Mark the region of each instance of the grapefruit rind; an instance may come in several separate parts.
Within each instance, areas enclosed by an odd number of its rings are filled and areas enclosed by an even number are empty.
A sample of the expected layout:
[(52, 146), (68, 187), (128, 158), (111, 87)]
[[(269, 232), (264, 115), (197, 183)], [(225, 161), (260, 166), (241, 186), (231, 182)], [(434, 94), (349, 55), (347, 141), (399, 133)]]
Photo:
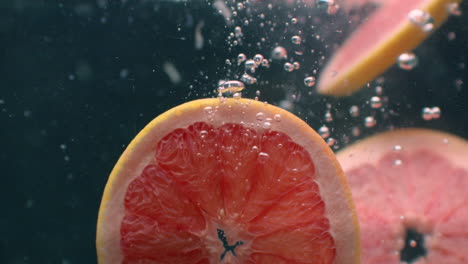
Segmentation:
[[(346, 53), (354, 51), (346, 49), (346, 45), (351, 42), (355, 44), (360, 41), (352, 35), (337, 52), (320, 75), (318, 83), (318, 91), (322, 94), (336, 96), (347, 96), (360, 89), (367, 83), (375, 78), (382, 73), (396, 62), (399, 55), (405, 52), (409, 52), (415, 48), (431, 34), (423, 31), (419, 26), (415, 25), (404, 15), (405, 19), (384, 36), (368, 50), (358, 55), (357, 59), (347, 62), (344, 67), (337, 68), (336, 62)], [(449, 15), (447, 5), (451, 3), (458, 3), (462, 0), (430, 0), (422, 2), (419, 7), (414, 7), (430, 14), (434, 20), (434, 28), (432, 32), (446, 21)], [(379, 16), (381, 12), (385, 12), (385, 3), (372, 15)], [(390, 3), (398, 1), (405, 4), (411, 4), (400, 0), (391, 0)], [(374, 25), (377, 29), (380, 25)]]
[[(96, 245), (97, 244), (98, 263), (120, 263), (123, 257), (120, 248), (120, 224), (124, 215), (124, 199), (127, 188), (130, 183), (153, 158), (154, 144), (176, 128), (184, 128), (198, 121), (207, 122), (216, 127), (229, 123), (257, 124), (256, 113), (261, 112), (272, 117), (278, 113), (281, 117), (281, 121), (273, 124), (271, 129), (285, 133), (295, 142), (299, 143), (302, 147), (308, 151), (313, 160), (316, 167), (316, 181), (320, 189), (320, 194), (326, 206), (326, 215), (330, 223), (330, 232), (334, 239), (336, 247), (336, 263), (360, 263), (360, 241), (358, 221), (346, 179), (341, 168), (332, 151), (319, 135), (303, 121), (289, 112), (271, 105), (248, 99), (201, 99), (177, 106), (160, 115), (148, 124), (132, 141), (122, 155), (112, 171), (105, 188), (98, 216)], [(208, 117), (207, 108), (217, 111), (214, 116)], [(257, 130), (263, 130), (262, 126), (258, 126)]]

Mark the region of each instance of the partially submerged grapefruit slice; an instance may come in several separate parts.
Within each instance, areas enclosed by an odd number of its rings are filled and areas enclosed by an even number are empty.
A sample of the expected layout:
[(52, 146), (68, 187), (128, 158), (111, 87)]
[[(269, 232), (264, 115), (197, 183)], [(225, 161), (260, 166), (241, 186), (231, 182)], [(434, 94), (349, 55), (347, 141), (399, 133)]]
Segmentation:
[(363, 264), (380, 263), (396, 264), (400, 263), (455, 264), (468, 263), (468, 142), (455, 136), (444, 133), (421, 129), (407, 129), (379, 134), (347, 148), (338, 154), (338, 159), (342, 165), (351, 187), (360, 222), (363, 250)]
[(247, 99), (204, 99), (187, 103), (172, 109), (155, 119), (141, 131), (124, 152), (115, 167), (107, 183), (101, 205), (97, 228), (97, 248), (99, 263), (324, 263), (358, 263), (360, 258), (360, 240), (357, 219), (344, 175), (332, 152), (319, 135), (304, 122), (292, 114), (274, 106)]
[[(323, 94), (338, 96), (349, 95), (361, 88), (368, 82), (375, 78), (396, 62), (399, 55), (405, 52), (409, 52), (415, 48), (449, 17), (448, 5), (460, 2), (462, 0), (380, 0), (366, 2), (379, 2), (380, 6), (364, 23), (353, 32), (351, 36), (333, 56), (320, 75), (318, 85), (318, 91)], [(354, 0), (347, 0), (343, 3), (352, 2)], [(413, 19), (409, 18), (411, 12)]]

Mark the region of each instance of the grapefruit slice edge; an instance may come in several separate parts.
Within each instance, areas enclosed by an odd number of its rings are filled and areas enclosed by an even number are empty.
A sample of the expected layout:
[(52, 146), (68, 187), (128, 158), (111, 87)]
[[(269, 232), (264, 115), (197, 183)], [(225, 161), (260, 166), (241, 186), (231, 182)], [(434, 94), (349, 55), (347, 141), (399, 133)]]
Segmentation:
[[(442, 24), (446, 21), (449, 15), (447, 5), (453, 3), (458, 3), (462, 0), (424, 0), (412, 1), (388, 0), (382, 2), (380, 7), (370, 16), (368, 20), (358, 27), (336, 52), (323, 70), (318, 79), (318, 91), (323, 94), (335, 96), (347, 96), (360, 89), (366, 84), (397, 62), (398, 56), (405, 52), (410, 52), (415, 48)], [(424, 32), (421, 27), (414, 24), (408, 18), (409, 11), (419, 9), (431, 15), (434, 27), (431, 32)]]
[[(120, 249), (120, 229), (125, 209), (124, 202), (127, 189), (129, 185), (153, 159), (154, 144), (177, 128), (185, 128), (198, 121), (205, 122), (216, 127), (229, 123), (239, 124), (243, 122), (247, 126), (252, 123), (257, 131), (268, 131), (257, 125), (259, 123), (257, 113), (262, 112), (266, 118), (272, 118), (271, 131), (278, 131), (287, 135), (307, 151), (312, 159), (315, 166), (315, 181), (319, 187), (320, 195), (326, 206), (326, 216), (330, 224), (330, 232), (334, 240), (336, 249), (336, 263), (349, 263), (350, 258), (357, 262), (360, 256), (357, 217), (354, 210), (349, 189), (347, 187), (346, 180), (332, 152), (319, 135), (304, 122), (290, 113), (274, 106), (248, 99), (201, 99), (178, 106), (157, 117), (140, 132), (126, 149), (113, 170), (106, 186), (99, 213), (97, 228), (97, 247), (99, 263), (119, 263), (122, 259)], [(280, 121), (275, 121), (275, 114)], [(210, 111), (217, 112), (211, 115)]]

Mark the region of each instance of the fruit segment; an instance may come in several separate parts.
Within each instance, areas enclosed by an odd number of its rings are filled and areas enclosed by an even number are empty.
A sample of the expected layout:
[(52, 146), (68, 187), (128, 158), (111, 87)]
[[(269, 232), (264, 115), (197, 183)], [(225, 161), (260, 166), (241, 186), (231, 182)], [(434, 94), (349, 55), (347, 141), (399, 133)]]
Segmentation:
[(189, 263), (186, 261), (212, 261), (221, 258), (232, 259), (234, 264), (253, 260), (249, 254), (255, 254), (256, 258), (271, 257), (302, 263), (310, 263), (311, 259), (321, 259), (325, 263), (332, 263), (336, 257), (334, 241), (329, 231), (330, 227), (325, 215), (325, 205), (320, 196), (318, 185), (314, 182), (315, 168), (309, 154), (286, 135), (275, 131), (258, 132), (237, 124), (226, 124), (218, 128), (198, 121), (186, 129), (177, 129), (163, 138), (156, 146), (154, 164), (150, 164), (143, 170), (142, 175), (130, 183), (125, 198), (126, 211), (121, 228), (124, 263), (138, 263), (138, 259), (153, 259), (167, 263)]
[(371, 81), (395, 63), (399, 55), (414, 49), (448, 18), (450, 5), (460, 2), (460, 0), (386, 0), (381, 2), (377, 10), (360, 26), (351, 35), (332, 57), (320, 75), (318, 85), (318, 91), (323, 94), (338, 96), (344, 96), (349, 95), (363, 87), (366, 83)]

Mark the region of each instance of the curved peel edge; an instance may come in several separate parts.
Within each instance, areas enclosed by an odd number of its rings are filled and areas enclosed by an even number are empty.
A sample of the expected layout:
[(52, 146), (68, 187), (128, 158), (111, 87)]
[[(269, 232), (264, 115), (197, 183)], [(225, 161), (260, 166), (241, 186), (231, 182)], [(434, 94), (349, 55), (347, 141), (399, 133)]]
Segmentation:
[(461, 0), (419, 0), (420, 3), (408, 9), (404, 9), (404, 13), (399, 15), (405, 18), (398, 24), (396, 24), (390, 32), (380, 31), (382, 35), (376, 35), (374, 39), (380, 39), (366, 51), (362, 51), (355, 55), (356, 59), (346, 63), (342, 66), (337, 65), (339, 60), (342, 60), (347, 54), (351, 54), (356, 51), (350, 46), (358, 46), (361, 41), (360, 35), (360, 31), (363, 27), (370, 28), (379, 28), (377, 16), (391, 15), (386, 13), (391, 7), (395, 7), (399, 3), (410, 5), (407, 1), (397, 0), (393, 0), (378, 9), (375, 13), (371, 15), (368, 22), (359, 27), (336, 53), (320, 75), (317, 90), (322, 94), (336, 96), (347, 96), (360, 89), (367, 83), (375, 78), (382, 73), (396, 62), (399, 55), (405, 52), (409, 52), (415, 48), (428, 37), (430, 33), (425, 32), (418, 26), (409, 21), (407, 14), (414, 9), (420, 9), (430, 14), (434, 20), (434, 31), (447, 20), (449, 13), (447, 7), (448, 4), (461, 2)]
[[(150, 122), (132, 141), (119, 159), (112, 172), (106, 185), (102, 199), (98, 217), (96, 243), (98, 259), (98, 263), (120, 263), (122, 259), (120, 251), (115, 249), (120, 248), (120, 222), (123, 217), (125, 189), (135, 176), (135, 171), (141, 171), (149, 160), (135, 160), (132, 153), (139, 153), (143, 156), (147, 156), (154, 149), (154, 142), (157, 142), (176, 127), (185, 127), (196, 121), (206, 121), (206, 114), (203, 109), (208, 106), (218, 107), (219, 118), (211, 121), (216, 127), (224, 123), (227, 117), (231, 122), (255, 122), (256, 118), (255, 113), (261, 110), (267, 113), (279, 113), (283, 118), (277, 125), (279, 131), (285, 131), (293, 141), (302, 142), (316, 163), (322, 165), (318, 166), (317, 177), (320, 192), (326, 193), (330, 196), (322, 196), (327, 206), (327, 216), (330, 220), (331, 232), (335, 239), (338, 238), (353, 237), (353, 247), (345, 240), (335, 240), (338, 254), (336, 264), (360, 263), (361, 254), (359, 226), (357, 215), (347, 180), (333, 152), (323, 140), (312, 128), (299, 118), (283, 109), (256, 101), (248, 99), (228, 99), (223, 102), (218, 99), (201, 99), (177, 106), (160, 115)], [(342, 214), (343, 210), (351, 212), (347, 215)], [(180, 118), (189, 114), (192, 118)], [(345, 228), (351, 225), (355, 228)], [(339, 215), (344, 217), (333, 217)], [(242, 112), (246, 112), (245, 116)]]

